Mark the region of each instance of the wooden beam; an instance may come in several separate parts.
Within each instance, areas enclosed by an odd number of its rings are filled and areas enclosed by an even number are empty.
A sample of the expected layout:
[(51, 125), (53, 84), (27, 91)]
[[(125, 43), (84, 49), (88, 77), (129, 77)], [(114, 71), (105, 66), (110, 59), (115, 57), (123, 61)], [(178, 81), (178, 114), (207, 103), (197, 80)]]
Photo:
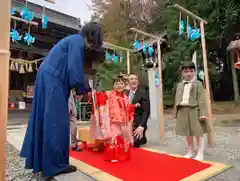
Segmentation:
[(9, 79), (9, 61), (10, 53), (9, 49), (10, 41), (9, 35), (10, 29), (10, 18), (11, 0), (5, 0), (1, 2), (0, 11), (0, 21), (1, 23), (0, 34), (0, 83), (1, 81), (0, 88), (0, 181), (4, 181), (5, 179), (6, 156), (6, 132), (7, 128), (8, 108), (8, 101)]
[(131, 52), (127, 51), (127, 74), (130, 74), (131, 73), (131, 69), (130, 58), (130, 53)]
[(160, 137), (163, 138), (164, 136), (165, 129), (164, 122), (165, 122), (164, 117), (164, 109), (163, 105), (164, 107), (163, 100), (163, 91), (162, 74), (162, 62), (161, 45), (161, 38), (159, 37), (157, 41), (157, 51), (158, 55), (157, 53), (158, 59), (158, 78), (159, 83), (158, 90), (159, 90), (158, 93), (158, 110), (159, 108), (158, 112), (160, 124)]
[[(206, 47), (205, 36), (204, 25), (204, 21), (201, 21), (200, 24), (201, 39), (202, 47), (203, 61), (205, 78), (206, 94), (206, 99), (208, 114), (208, 120), (211, 124), (212, 125), (212, 129), (214, 129), (213, 124), (212, 113), (211, 104), (210, 87), (208, 71), (209, 71), (208, 69), (207, 54)], [(214, 141), (214, 131), (208, 135), (208, 141), (209, 145), (213, 147)]]
[(40, 25), (36, 22), (32, 21), (28, 22), (25, 20), (21, 18), (15, 16), (11, 16), (11, 19), (22, 22), (24, 22), (24, 23), (36, 26)]
[(115, 50), (116, 49), (126, 51), (132, 52), (132, 50), (127, 48), (116, 45), (108, 42), (103, 42), (103, 47), (107, 49), (109, 48), (110, 49)]
[(203, 21), (206, 25), (208, 22), (200, 17), (189, 11), (181, 6), (177, 4), (174, 4), (173, 7), (179, 10), (179, 11), (184, 13), (194, 19), (199, 21)]
[(138, 29), (134, 28), (130, 28), (131, 31), (136, 32), (143, 35), (147, 36), (151, 38), (157, 39), (158, 37), (158, 36), (148, 33)]
[(50, 3), (55, 4), (57, 2), (54, 0), (45, 0), (45, 1)]

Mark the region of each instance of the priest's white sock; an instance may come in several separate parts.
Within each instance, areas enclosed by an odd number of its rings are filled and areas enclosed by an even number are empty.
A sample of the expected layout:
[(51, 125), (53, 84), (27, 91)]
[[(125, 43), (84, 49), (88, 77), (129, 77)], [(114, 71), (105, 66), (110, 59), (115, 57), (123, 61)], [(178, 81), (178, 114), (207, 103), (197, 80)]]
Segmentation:
[(184, 158), (192, 158), (194, 156), (193, 143), (193, 137), (192, 136), (188, 136), (186, 137), (187, 141), (188, 152), (185, 156), (184, 154)]
[(203, 161), (204, 159), (204, 137), (202, 136), (197, 136), (196, 138), (197, 142), (197, 146), (198, 146), (197, 150), (197, 154), (195, 158), (194, 159), (199, 161)]

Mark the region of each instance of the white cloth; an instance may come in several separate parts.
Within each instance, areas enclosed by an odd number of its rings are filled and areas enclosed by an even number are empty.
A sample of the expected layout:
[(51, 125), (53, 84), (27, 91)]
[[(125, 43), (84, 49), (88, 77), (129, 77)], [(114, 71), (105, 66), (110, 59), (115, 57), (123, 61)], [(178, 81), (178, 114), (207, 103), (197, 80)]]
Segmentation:
[(69, 112), (70, 120), (75, 121), (77, 120), (77, 111), (76, 107), (75, 102), (72, 91), (70, 93), (68, 104), (69, 108)]
[(196, 80), (195, 78), (195, 76), (192, 80), (188, 81), (183, 80), (184, 86), (183, 94), (182, 96), (181, 105), (185, 105), (189, 104), (190, 90), (191, 92), (192, 83)]
[(191, 90), (192, 82), (185, 82), (184, 84), (184, 88), (182, 98), (181, 104), (184, 105), (189, 104), (190, 90)]

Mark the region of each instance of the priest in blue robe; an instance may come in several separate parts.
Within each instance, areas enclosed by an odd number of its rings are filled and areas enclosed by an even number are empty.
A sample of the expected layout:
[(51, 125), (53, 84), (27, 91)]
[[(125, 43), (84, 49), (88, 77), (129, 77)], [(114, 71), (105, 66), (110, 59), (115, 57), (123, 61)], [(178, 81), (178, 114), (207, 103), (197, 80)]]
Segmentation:
[(88, 64), (99, 59), (99, 54), (104, 55), (102, 47), (103, 39), (103, 33), (99, 24), (92, 22), (90, 22), (81, 29), (80, 33), (69, 36), (63, 39), (51, 49), (49, 53), (41, 65), (37, 74), (35, 85), (35, 90), (33, 99), (32, 112), (29, 121), (20, 156), (26, 158), (25, 168), (29, 169), (33, 169), (33, 173), (42, 172), (43, 176), (54, 176), (63, 173), (68, 173), (76, 171), (76, 167), (69, 165), (69, 137), (70, 131), (68, 107), (68, 100), (71, 88), (76, 88), (77, 93), (85, 93), (89, 91), (89, 85), (84, 76), (83, 64), (87, 62)]

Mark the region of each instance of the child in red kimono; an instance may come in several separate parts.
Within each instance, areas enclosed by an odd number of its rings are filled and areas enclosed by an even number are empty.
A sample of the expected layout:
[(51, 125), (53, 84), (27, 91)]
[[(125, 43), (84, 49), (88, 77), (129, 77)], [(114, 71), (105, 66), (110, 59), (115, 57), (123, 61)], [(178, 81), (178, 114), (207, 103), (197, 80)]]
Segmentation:
[(123, 91), (125, 87), (125, 80), (119, 75), (114, 81), (113, 91), (101, 92), (93, 93), (93, 102), (95, 102), (94, 110), (91, 119), (91, 131), (93, 139), (102, 140), (108, 148), (110, 146), (114, 146), (111, 144), (121, 144), (126, 143), (130, 144), (133, 140), (132, 135), (132, 130), (131, 126), (134, 118), (134, 111), (135, 106), (130, 104), (128, 98)]

